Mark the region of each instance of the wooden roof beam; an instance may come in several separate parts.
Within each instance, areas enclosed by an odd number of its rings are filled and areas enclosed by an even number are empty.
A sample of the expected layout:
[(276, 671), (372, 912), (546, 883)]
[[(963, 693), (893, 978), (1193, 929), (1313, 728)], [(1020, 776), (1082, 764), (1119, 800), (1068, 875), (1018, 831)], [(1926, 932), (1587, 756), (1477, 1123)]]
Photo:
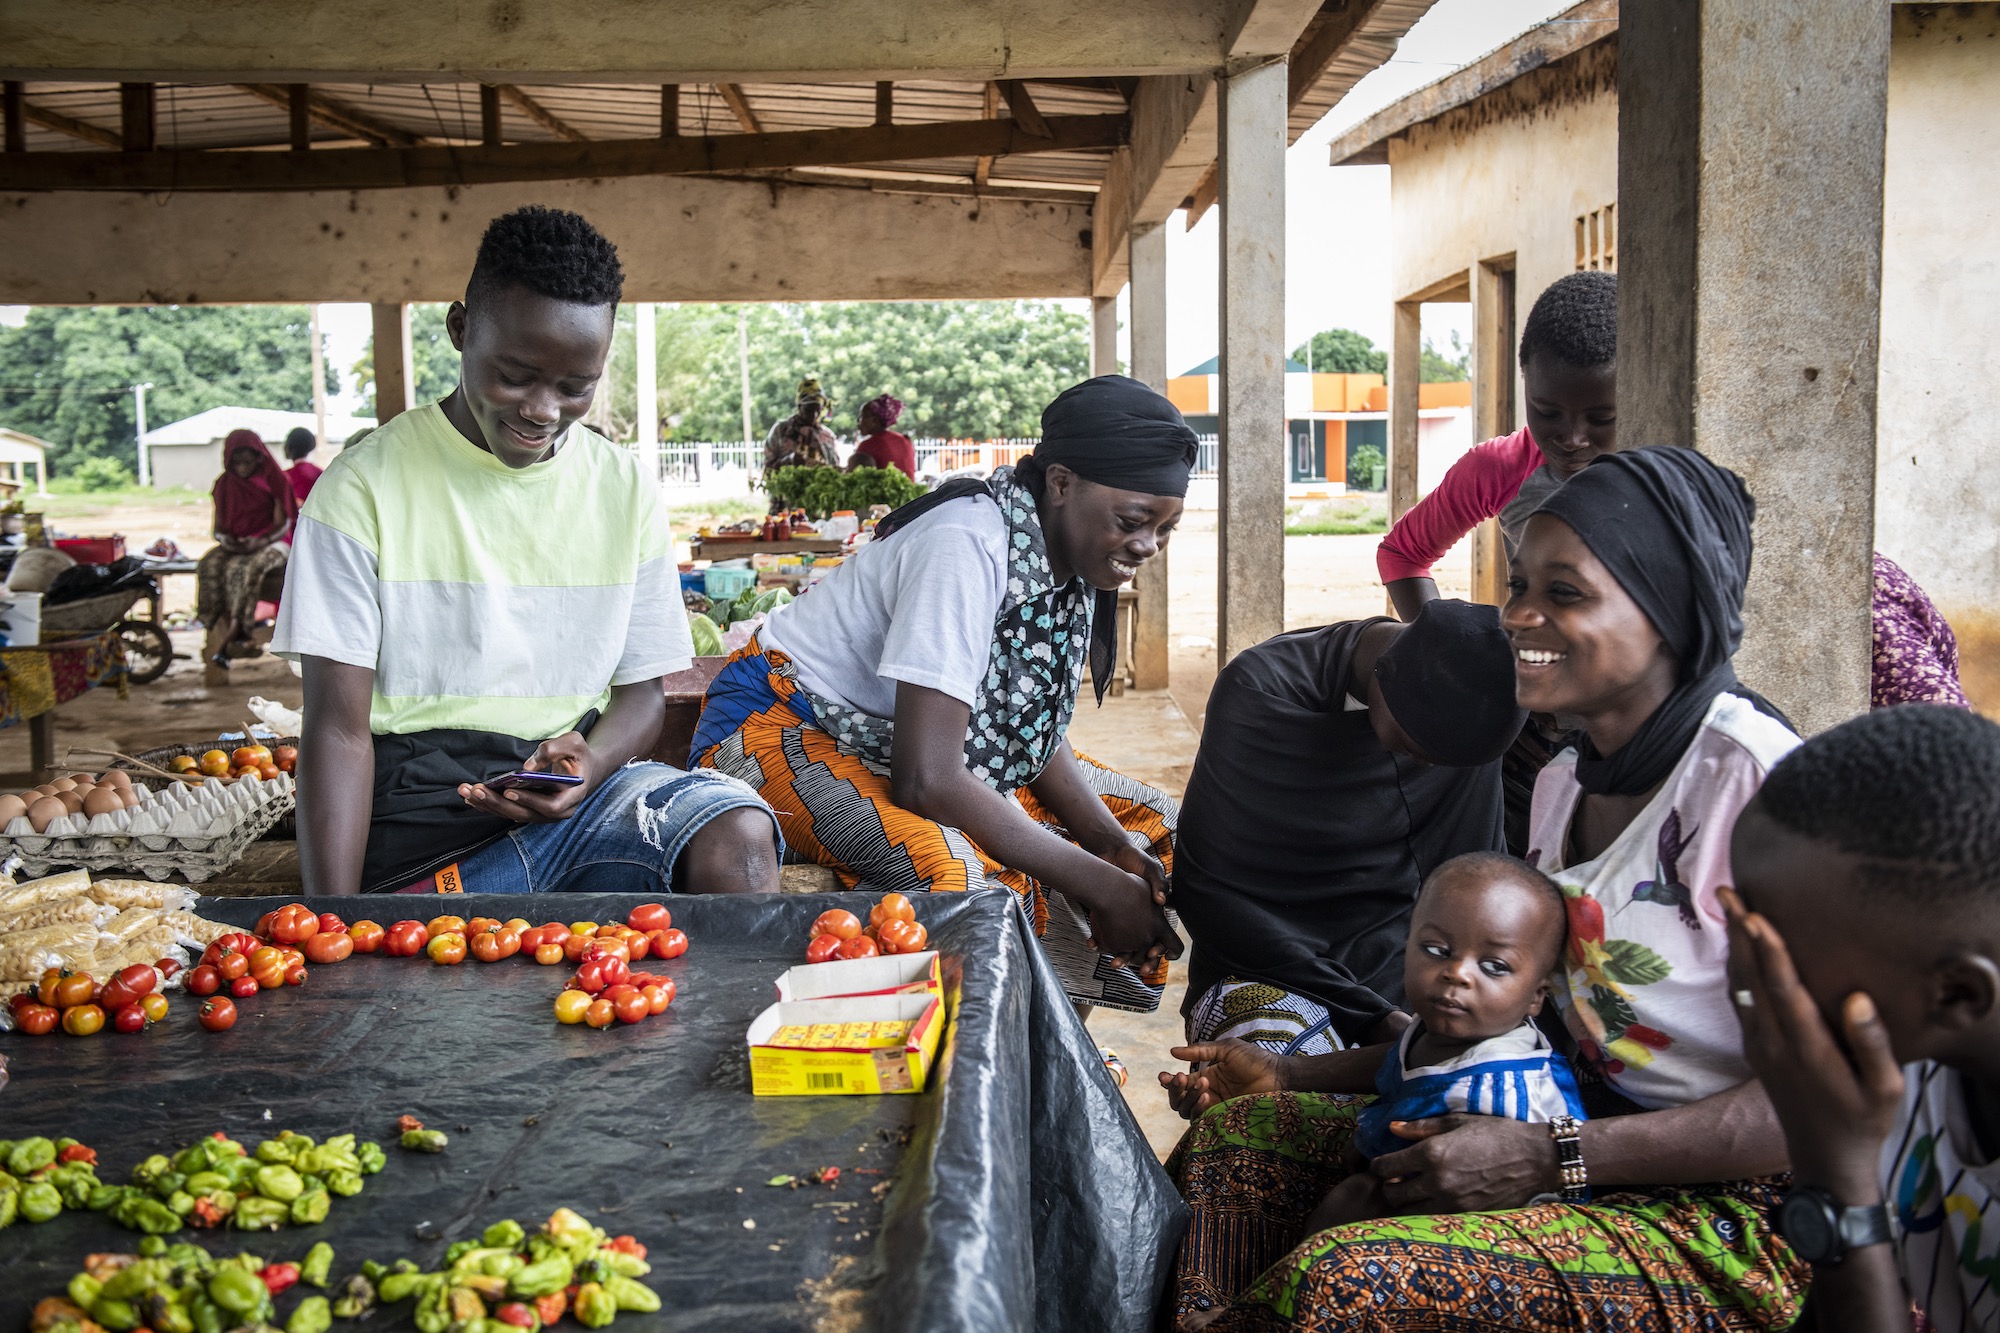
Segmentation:
[(536, 100), (516, 86), (508, 84), (496, 85), (499, 95), (541, 127), (560, 138), (574, 142), (584, 142), (588, 137), (550, 112)]
[(1049, 138), (1037, 138), (1012, 118), (872, 126), (745, 135), (397, 148), (328, 148), (303, 155), (247, 150), (0, 155), (0, 190), (206, 190), (241, 191), (334, 190), (655, 175), (694, 175), (817, 166), (852, 165), (973, 157), (988, 162), (1009, 154), (1108, 150), (1124, 145), (1131, 129), (1126, 115), (1049, 117)]
[[(414, 147), (424, 144), (424, 138), (393, 127), (343, 102), (320, 93), (311, 93), (308, 98), (308, 113), (314, 121), (354, 138), (362, 139), (381, 146)], [(229, 86), (276, 106), (291, 110), (290, 86), (277, 84), (234, 84)]]
[[(998, 89), (994, 82), (988, 81), (982, 89), (982, 115), (985, 120), (991, 120), (997, 117), (999, 98)], [(973, 181), (975, 187), (982, 189), (988, 184), (993, 163), (993, 155), (977, 155), (975, 162)]]
[(21, 118), (29, 123), (104, 147), (116, 150), (123, 149), (123, 140), (120, 133), (63, 115), (23, 100), (20, 109)]
[(157, 125), (155, 87), (150, 83), (122, 83), (119, 90), (121, 123), (120, 146), (124, 152), (151, 152), (157, 147)]
[(732, 83), (716, 83), (714, 87), (736, 117), (745, 132), (753, 135), (762, 133), (762, 127), (739, 84)]
[(886, 126), (894, 123), (894, 83), (890, 81), (877, 81), (875, 91), (875, 113), (874, 124), (878, 126)]
[(1038, 137), (1048, 137), (1047, 122), (1037, 107), (1024, 83), (1018, 80), (1003, 80), (998, 83), (999, 91), (1006, 101), (1013, 117), (1024, 129)]

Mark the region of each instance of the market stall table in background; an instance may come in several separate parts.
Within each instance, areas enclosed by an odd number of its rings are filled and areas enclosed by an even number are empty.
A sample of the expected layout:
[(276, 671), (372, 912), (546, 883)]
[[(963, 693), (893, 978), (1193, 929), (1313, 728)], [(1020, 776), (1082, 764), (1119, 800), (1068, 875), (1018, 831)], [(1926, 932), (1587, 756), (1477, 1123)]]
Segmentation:
[(22, 647), (0, 648), (0, 729), (26, 722), (30, 723), (33, 773), (0, 775), (0, 784), (29, 785), (55, 765), (55, 709), (105, 683), (116, 683), (121, 700), (127, 696), (124, 649), (115, 627), (93, 636)]
[[(648, 1245), (662, 1311), (618, 1317), (634, 1333), (733, 1325), (746, 1329), (1146, 1329), (1186, 1216), (1007, 893), (920, 896), (915, 907), (944, 963), (949, 1028), (925, 1091), (895, 1096), (752, 1097), (746, 1034), (828, 907), (869, 910), (866, 894), (669, 898), (675, 922), (693, 941), (685, 956), (643, 966), (675, 978), (679, 994), (661, 1016), (600, 1031), (556, 1023), (552, 1003), (573, 969), (514, 959), (449, 967), (377, 953), (311, 969), (307, 983), (242, 1000), (230, 1031), (203, 1031), (192, 998), (176, 991), (167, 1020), (136, 1035), (0, 1037), (13, 1080), (0, 1094), (6, 1136), (73, 1136), (97, 1150), (104, 1182), (122, 1182), (138, 1161), (218, 1131), (252, 1142), (288, 1129), (320, 1138), (348, 1132), (390, 1143), (398, 1115), (413, 1114), (451, 1139), (437, 1156), (398, 1151), (358, 1198), (336, 1200), (325, 1223), (270, 1232), (194, 1231), (177, 1234), (215, 1251), (297, 1260), (318, 1240), (334, 1246), (336, 1282), (366, 1259), (439, 1266), (445, 1247), (504, 1217), (531, 1224), (565, 1206)], [(59, 1292), (89, 1252), (132, 1249), (140, 1237), (93, 1213), (65, 1214), (40, 1226), (17, 1222), (0, 1239), (9, 1277), (0, 1288), (0, 1328), (24, 1328), (35, 1299)], [(529, 897), (405, 895), (307, 900), (309, 908), (384, 922), (447, 910), (465, 916), (623, 920), (639, 896), (567, 894)], [(202, 899), (202, 915), (247, 927), (284, 899)], [(381, 1311), (375, 1327), (407, 1327), (408, 1306)]]

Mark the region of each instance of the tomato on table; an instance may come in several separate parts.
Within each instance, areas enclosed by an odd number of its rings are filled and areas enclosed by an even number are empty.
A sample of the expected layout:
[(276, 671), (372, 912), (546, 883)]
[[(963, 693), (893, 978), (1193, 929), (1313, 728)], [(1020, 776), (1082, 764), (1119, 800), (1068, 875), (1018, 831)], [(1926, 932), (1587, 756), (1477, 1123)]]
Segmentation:
[(303, 959), (288, 961), (283, 976), (284, 984), (290, 986), (302, 986), (306, 981), (308, 974), (308, 970)]
[(198, 1018), (202, 1026), (209, 1031), (219, 1032), (230, 1028), (236, 1021), (237, 1011), (233, 1002), (220, 996), (206, 1000), (199, 1011)]
[(395, 923), (387, 929), (384, 940), (384, 951), (395, 957), (411, 957), (423, 950), (429, 937), (424, 923), (413, 920), (403, 920)]
[(660, 978), (639, 986), (639, 992), (647, 1000), (650, 1013), (654, 1015), (662, 1013), (671, 1003), (677, 990), (674, 981), (670, 978)]
[(137, 1033), (143, 1031), (149, 1021), (143, 1009), (136, 1001), (114, 1011), (112, 1017), (112, 1025), (118, 1033)]
[(878, 926), (885, 921), (894, 918), (910, 921), (915, 919), (914, 909), (906, 895), (894, 891), (884, 895), (871, 911), (870, 923)]
[(685, 954), (688, 948), (688, 938), (679, 928), (671, 928), (656, 933), (652, 938), (652, 954), (662, 959), (672, 959)]
[(365, 919), (353, 923), (346, 932), (353, 943), (354, 952), (365, 954), (374, 953), (381, 948), (386, 931), (379, 923)]
[(566, 959), (565, 951), (561, 943), (544, 943), (535, 948), (533, 955), (535, 962), (542, 965), (553, 965), (563, 963)]
[(504, 959), (512, 957), (521, 952), (522, 944), (519, 932), (510, 926), (503, 925), (500, 929), (492, 933), (499, 951), (499, 958)]
[(473, 957), (479, 961), (489, 963), (501, 960), (501, 954), (497, 936), (491, 931), (483, 931), (472, 936), (468, 947)]
[(28, 1035), (45, 1035), (53, 1031), (59, 1022), (61, 1015), (57, 1009), (37, 1002), (24, 1007), (15, 1015), (17, 1028)]
[(274, 946), (264, 946), (253, 952), (248, 960), (249, 974), (262, 989), (274, 989), (283, 985), (287, 961), (283, 952)]
[(463, 962), (467, 953), (467, 942), (464, 935), (454, 931), (446, 931), (432, 935), (426, 947), (426, 952), (434, 963), (442, 965), (456, 965)]
[(169, 1010), (169, 1003), (164, 995), (155, 992), (140, 998), (139, 1005), (150, 1022), (158, 1022), (164, 1019)]
[(74, 1036), (87, 1036), (97, 1034), (105, 1026), (106, 1016), (102, 1008), (93, 1003), (83, 1003), (64, 1009), (61, 1021), (64, 1032)]
[(501, 923), (498, 919), (487, 916), (478, 916), (468, 920), (462, 932), (470, 939), (477, 934), (495, 931), (500, 927)]
[(452, 933), (462, 934), (468, 929), (465, 919), (456, 915), (445, 914), (434, 917), (426, 925), (427, 939), (434, 939), (443, 934)]
[(280, 908), (273, 914), (270, 925), (270, 936), (274, 941), (284, 944), (302, 944), (320, 931), (319, 916), (302, 904), (290, 904)]
[(627, 926), (643, 934), (658, 930), (664, 930), (672, 927), (672, 917), (668, 908), (658, 903), (646, 903), (633, 908), (626, 920)]
[(59, 975), (49, 993), (51, 998), (44, 1001), (61, 1010), (89, 1003), (96, 988), (95, 982), (87, 972), (70, 972)]
[(306, 942), (304, 949), (305, 959), (314, 964), (331, 964), (340, 962), (351, 956), (355, 950), (355, 942), (348, 933), (336, 931), (323, 931)]
[(227, 949), (218, 954), (212, 965), (223, 981), (228, 982), (246, 975), (249, 971), (250, 965), (248, 956), (233, 949)]
[(609, 1026), (615, 1019), (614, 1007), (609, 1000), (600, 997), (591, 1001), (585, 1012), (584, 1020), (585, 1024), (595, 1029), (601, 1029)]
[(318, 920), (318, 928), (320, 933), (335, 933), (346, 932), (349, 928), (347, 923), (338, 914), (331, 912), (320, 913)]
[(566, 989), (557, 996), (554, 1005), (555, 1016), (560, 1023), (572, 1025), (581, 1023), (591, 1002), (591, 996), (582, 990)]
[(642, 1021), (651, 1014), (650, 1002), (640, 989), (626, 985), (614, 986), (604, 994), (611, 1001), (615, 1015), (620, 1022), (631, 1024)]
[(864, 935), (853, 939), (843, 941), (836, 954), (840, 959), (847, 960), (877, 956), (879, 951), (876, 941)]
[(224, 980), (216, 965), (206, 963), (199, 965), (190, 972), (184, 984), (189, 993), (198, 997), (205, 997), (215, 994), (224, 985)]
[(862, 923), (853, 913), (842, 909), (829, 909), (818, 916), (813, 923), (811, 933), (814, 938), (824, 935), (830, 935), (842, 940), (855, 938), (862, 933)]
[(573, 933), (563, 938), (561, 944), (565, 957), (572, 961), (581, 961), (587, 949), (596, 942), (596, 937), (588, 933)]
[(232, 996), (239, 999), (246, 999), (254, 996), (259, 993), (260, 985), (256, 978), (252, 975), (245, 975), (229, 983), (229, 991)]
[(840, 937), (830, 934), (824, 934), (813, 937), (806, 950), (807, 962), (813, 964), (823, 963), (834, 960), (838, 955), (838, 951), (844, 942)]
[(139, 997), (155, 991), (158, 975), (150, 964), (134, 964), (121, 969), (104, 987), (99, 1001), (107, 1011), (114, 1014), (138, 1001)]

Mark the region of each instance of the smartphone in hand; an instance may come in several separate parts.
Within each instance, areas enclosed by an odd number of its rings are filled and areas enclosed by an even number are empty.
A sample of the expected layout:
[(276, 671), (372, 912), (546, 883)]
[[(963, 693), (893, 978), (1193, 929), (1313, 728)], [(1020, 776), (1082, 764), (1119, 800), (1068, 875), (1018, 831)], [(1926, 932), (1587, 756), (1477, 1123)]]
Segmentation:
[(486, 781), (483, 785), (493, 792), (502, 792), (513, 789), (546, 794), (550, 794), (584, 784), (584, 776), (540, 771), (517, 770)]

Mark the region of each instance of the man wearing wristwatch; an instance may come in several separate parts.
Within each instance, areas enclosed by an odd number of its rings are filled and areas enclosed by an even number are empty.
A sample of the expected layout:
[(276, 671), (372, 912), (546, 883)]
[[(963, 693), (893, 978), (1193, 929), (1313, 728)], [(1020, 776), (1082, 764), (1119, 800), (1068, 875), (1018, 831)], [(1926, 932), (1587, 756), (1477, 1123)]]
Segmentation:
[(2000, 991), (2000, 726), (1961, 709), (1916, 705), (1873, 712), (1806, 742), (1778, 765), (1737, 822), (1731, 850), (1737, 891), (1728, 893), (1732, 990), (1747, 1049), (1784, 1127), (1794, 1177), (1777, 1225), (1795, 1252), (1815, 1266), (1810, 1302), (1827, 1333), (1909, 1333), (1913, 1310), (1940, 1333), (2000, 1329)]

